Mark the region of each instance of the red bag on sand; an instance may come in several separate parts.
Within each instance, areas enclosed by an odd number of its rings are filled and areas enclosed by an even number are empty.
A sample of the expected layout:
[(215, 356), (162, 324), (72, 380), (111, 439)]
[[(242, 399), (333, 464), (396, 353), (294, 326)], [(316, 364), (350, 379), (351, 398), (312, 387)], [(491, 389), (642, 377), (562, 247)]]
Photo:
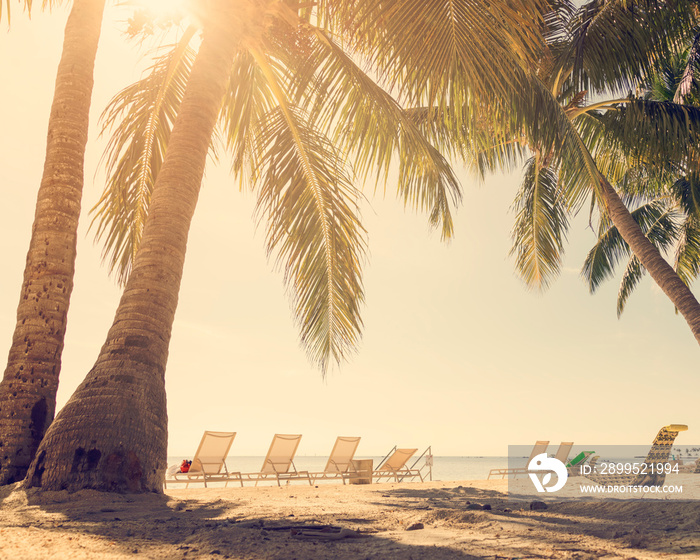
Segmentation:
[(184, 459), (180, 467), (180, 472), (183, 473), (187, 473), (189, 470), (191, 465), (191, 461), (185, 460)]

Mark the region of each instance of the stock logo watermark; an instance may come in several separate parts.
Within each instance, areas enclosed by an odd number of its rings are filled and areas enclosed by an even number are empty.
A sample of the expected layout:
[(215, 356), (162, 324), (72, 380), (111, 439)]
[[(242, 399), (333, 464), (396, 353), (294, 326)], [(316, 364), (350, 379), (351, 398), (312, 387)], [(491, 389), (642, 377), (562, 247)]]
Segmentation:
[(561, 500), (572, 499), (622, 500), (637, 499), (700, 500), (700, 446), (613, 446), (609, 445), (563, 446), (554, 445), (543, 448), (544, 442), (538, 442), (538, 446), (509, 446), (508, 467), (495, 469), (489, 474), (489, 478), (508, 478), (508, 494), (512, 498)]
[[(556, 458), (550, 457), (545, 453), (541, 453), (531, 459), (527, 466), (528, 474), (533, 484), (538, 492), (556, 492), (564, 487), (567, 481), (568, 477), (567, 469), (565, 464)], [(553, 472), (557, 478), (556, 483), (550, 486), (548, 485), (552, 478)], [(541, 474), (542, 479), (538, 478)]]

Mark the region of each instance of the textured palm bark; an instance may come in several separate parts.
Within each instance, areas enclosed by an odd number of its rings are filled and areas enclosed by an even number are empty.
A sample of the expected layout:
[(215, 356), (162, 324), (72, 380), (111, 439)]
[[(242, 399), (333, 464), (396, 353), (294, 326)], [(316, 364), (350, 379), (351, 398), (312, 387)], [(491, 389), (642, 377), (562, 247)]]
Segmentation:
[(645, 236), (609, 182), (602, 177), (601, 184), (604, 198), (613, 223), (617, 228), (623, 238), (629, 245), (632, 251), (639, 259), (651, 276), (687, 321), (696, 340), (700, 345), (700, 305), (691, 291), (683, 282), (678, 275), (662, 256), (656, 247)]
[(235, 42), (231, 35), (236, 29), (226, 0), (215, 0), (210, 3), (216, 14), (216, 23), (205, 23), (205, 33), (171, 137), (166, 157), (156, 182), (141, 245), (111, 328), (95, 365), (50, 427), (28, 472), (26, 485), (50, 490), (90, 488), (115, 492), (162, 492), (166, 463), (167, 419), (164, 377), (172, 326), (176, 310), (190, 224), (194, 213), (210, 143), (233, 60)]
[(82, 198), (84, 155), (88, 135), (89, 113), (93, 84), (93, 73), (104, 8), (104, 0), (75, 0), (66, 25), (62, 55), (59, 65), (49, 123), (45, 163), (36, 206), (35, 216), (17, 313), (17, 320), (4, 377), (0, 385), (0, 485), (23, 479), (41, 439), (54, 416), (59, 374), (75, 266), (78, 224)]

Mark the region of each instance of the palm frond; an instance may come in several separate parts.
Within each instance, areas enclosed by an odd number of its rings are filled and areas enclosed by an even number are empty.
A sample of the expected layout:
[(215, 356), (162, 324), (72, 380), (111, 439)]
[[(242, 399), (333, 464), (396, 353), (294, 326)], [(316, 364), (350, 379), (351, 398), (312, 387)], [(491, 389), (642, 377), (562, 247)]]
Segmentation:
[(247, 50), (242, 50), (237, 53), (231, 72), (228, 88), (222, 106), (221, 119), (224, 137), (228, 151), (232, 154), (233, 162), (233, 170), (235, 174), (241, 174), (245, 163), (254, 149), (255, 138), (259, 134), (258, 128), (264, 117), (277, 103), (264, 77), (253, 56)]
[[(11, 0), (0, 0), (0, 21), (2, 21), (3, 13), (7, 19), (8, 25), (9, 27), (11, 23)], [(33, 0), (18, 0), (18, 4), (25, 10), (30, 18), (32, 14)], [(60, 6), (65, 0), (42, 0), (42, 10), (47, 8), (50, 10), (55, 6)], [(3, 4), (5, 7), (3, 10)]]
[(700, 107), (694, 107), (667, 102), (637, 99), (631, 99), (629, 103), (619, 107), (614, 111), (609, 111), (601, 118), (606, 129), (608, 145), (619, 148), (639, 162), (663, 166), (686, 161), (693, 156), (700, 134)]
[(674, 268), (679, 276), (686, 285), (690, 286), (693, 281), (700, 275), (700, 220), (696, 217), (690, 217), (685, 220), (680, 230), (674, 263)]
[(593, 0), (583, 5), (571, 20), (569, 48), (562, 53), (562, 65), (572, 65), (572, 79), (578, 90), (587, 90), (592, 93), (612, 92), (623, 93), (633, 90), (638, 80), (653, 72), (656, 62), (665, 58), (673, 50), (677, 41), (691, 30), (694, 24), (694, 17), (692, 3), (675, 0)]
[[(679, 228), (678, 224), (679, 216), (674, 208), (670, 207), (666, 201), (658, 201), (658, 218), (646, 226), (647, 216), (641, 221), (646, 224), (645, 233), (647, 237), (660, 251), (665, 252), (672, 246), (679, 234)], [(636, 255), (633, 255), (628, 264), (622, 278), (617, 301), (617, 314), (619, 318), (624, 311), (628, 298), (643, 276), (646, 271)]]
[(103, 194), (91, 212), (93, 216), (91, 227), (95, 227), (95, 239), (104, 243), (103, 257), (122, 285), (126, 282), (137, 250), (139, 246), (148, 211), (152, 189), (164, 158), (173, 124), (184, 92), (195, 54), (188, 44), (195, 32), (191, 28), (173, 49), (157, 58), (145, 77), (118, 93), (110, 102), (101, 117), (102, 132), (113, 131), (103, 155), (108, 177)]
[(512, 67), (524, 61), (535, 61), (542, 47), (543, 14), (549, 11), (550, 3), (546, 0), (516, 0), (512, 2), (445, 2), (441, 0), (399, 0), (391, 3), (374, 0), (359, 0), (351, 3), (326, 2), (320, 7), (321, 21), (350, 39), (349, 48), (369, 58), (376, 69), (376, 74), (410, 106), (461, 107), (466, 102), (466, 90), (483, 102), (490, 101), (496, 95), (506, 92), (513, 83)]
[(431, 226), (441, 229), (443, 239), (451, 237), (453, 232), (451, 207), (461, 201), (461, 191), (458, 179), (442, 153), (433, 146), (413, 120), (386, 91), (377, 85), (327, 33), (313, 28), (308, 37), (305, 66), (313, 70), (313, 74), (305, 75), (303, 71), (297, 72), (297, 85), (299, 102), (311, 107), (311, 119), (320, 128), (328, 131), (334, 143), (352, 156), (357, 173), (364, 178), (372, 171), (376, 172), (377, 179), (386, 183), (392, 163), (397, 155), (400, 163), (398, 190), (405, 203), (428, 213)]
[(473, 104), (462, 108), (458, 124), (452, 123), (454, 111), (443, 113), (438, 110), (424, 107), (405, 110), (408, 117), (414, 122), (421, 132), (437, 149), (451, 157), (463, 159), (472, 171), (483, 179), (487, 173), (498, 171), (512, 171), (521, 166), (526, 155), (530, 153), (525, 135), (522, 130), (514, 129), (516, 123), (506, 120), (501, 120), (500, 115), (495, 116), (493, 107), (486, 109)]
[[(590, 292), (594, 293), (603, 282), (614, 275), (616, 266), (622, 259), (630, 257), (630, 248), (615, 226), (605, 228), (610, 222), (601, 222), (601, 229), (597, 242), (587, 255), (582, 271), (582, 275), (588, 284)], [(678, 232), (678, 223), (679, 217), (675, 209), (664, 199), (656, 199), (643, 205), (630, 213), (652, 244), (661, 251), (669, 250)]]
[(259, 128), (260, 135), (257, 139), (257, 165), (253, 179), (258, 191), (257, 215), (266, 217), (268, 222), (267, 249), (269, 255), (276, 255), (276, 262), (284, 270), (285, 281), (291, 294), (295, 316), (301, 332), (301, 340), (310, 358), (319, 365), (324, 375), (331, 362), (339, 363), (355, 348), (361, 335), (362, 323), (359, 311), (364, 298), (360, 267), (365, 255), (364, 231), (359, 221), (357, 204), (361, 194), (352, 184), (350, 173), (345, 168), (343, 155), (323, 136), (309, 124), (308, 116), (288, 102), (273, 70), (260, 53), (253, 52), (255, 57), (279, 103), (279, 107), (271, 111)]
[(700, 32), (694, 38), (685, 59), (685, 65), (673, 98), (674, 103), (684, 103), (685, 98), (690, 95), (693, 89), (697, 89), (696, 73), (700, 62)]
[(523, 181), (514, 205), (518, 213), (512, 235), (513, 239), (513, 247), (510, 252), (516, 256), (516, 269), (528, 286), (542, 290), (547, 288), (550, 282), (559, 274), (562, 261), (563, 247), (568, 227), (566, 200), (558, 184), (556, 174), (546, 167), (542, 167), (537, 157), (532, 157), (527, 163)]
[(523, 93), (514, 97), (513, 103), (514, 109), (522, 121), (521, 125), (527, 137), (528, 144), (537, 147), (542, 154), (547, 154), (549, 167), (559, 170), (559, 182), (566, 194), (569, 208), (572, 213), (577, 211), (592, 191), (597, 197), (599, 194), (601, 173), (597, 167), (594, 157), (580, 134), (576, 124), (570, 119), (565, 110), (546, 86), (537, 76), (531, 73), (522, 73)]
[(636, 255), (632, 255), (628, 262), (622, 277), (617, 297), (616, 310), (618, 318), (622, 315), (629, 297), (643, 277), (646, 271), (639, 260)]
[(617, 145), (613, 145), (609, 142), (601, 113), (597, 111), (590, 111), (575, 117), (574, 123), (585, 145), (594, 157), (598, 168), (605, 177), (613, 184), (618, 185), (629, 169), (631, 164), (630, 159), (624, 151)]
[(670, 190), (672, 197), (677, 203), (680, 209), (688, 216), (700, 220), (700, 174), (696, 173), (689, 173), (679, 178), (671, 185)]

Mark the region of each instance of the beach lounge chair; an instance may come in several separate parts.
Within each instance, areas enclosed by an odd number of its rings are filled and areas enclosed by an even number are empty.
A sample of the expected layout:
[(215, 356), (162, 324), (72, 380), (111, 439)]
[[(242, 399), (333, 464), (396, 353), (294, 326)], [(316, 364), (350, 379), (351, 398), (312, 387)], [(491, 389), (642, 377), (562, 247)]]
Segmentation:
[(645, 460), (646, 468), (640, 467), (641, 472), (637, 474), (610, 474), (592, 473), (584, 476), (590, 480), (603, 485), (632, 486), (660, 486), (664, 483), (666, 474), (664, 469), (658, 469), (654, 465), (667, 463), (674, 442), (679, 432), (689, 429), (686, 425), (673, 424), (661, 428), (653, 442)]
[[(580, 475), (581, 470), (582, 466), (586, 464), (595, 452), (593, 451), (582, 451), (572, 459), (566, 463), (567, 471), (569, 476), (576, 476)], [(592, 468), (599, 456), (594, 456), (587, 465)]]
[(417, 448), (405, 449), (395, 447), (385, 458), (374, 471), (372, 476), (377, 479), (377, 483), (382, 478), (394, 478), (396, 482), (400, 482), (407, 478), (411, 478), (419, 477), (422, 482), (423, 477), (419, 469), (410, 468), (405, 465), (408, 461), (418, 450)]
[(566, 463), (566, 468), (576, 467), (585, 464), (589, 458), (596, 452), (592, 451), (583, 451), (578, 454), (572, 459)]
[(314, 481), (318, 479), (335, 479), (340, 478), (346, 485), (346, 479), (356, 475), (352, 460), (360, 441), (361, 437), (348, 437), (338, 436), (323, 472), (309, 474)]
[(297, 471), (293, 459), (301, 439), (302, 435), (275, 434), (260, 472), (258, 473), (245, 473), (246, 480), (255, 480), (255, 486), (259, 481), (271, 478), (275, 478), (279, 486), (281, 486), (281, 480), (285, 480), (289, 481), (299, 479), (306, 479), (312, 486), (312, 481), (308, 471)]
[(573, 442), (561, 442), (559, 447), (554, 457), (555, 458), (566, 465), (571, 449), (573, 446)]
[[(487, 477), (488, 480), (493, 476), (499, 475), (503, 478), (512, 474), (515, 478), (519, 474), (527, 474), (527, 467), (518, 467), (516, 468), (501, 468), (491, 469)], [(526, 464), (528, 464), (536, 456), (542, 453), (545, 453), (550, 441), (537, 441)]]
[(188, 488), (189, 483), (200, 482), (207, 488), (207, 482), (226, 482), (225, 487), (231, 480), (237, 480), (243, 485), (241, 473), (228, 471), (225, 461), (237, 432), (223, 432), (205, 431), (193, 459), (188, 473), (173, 472), (167, 474), (164, 483), (164, 488), (169, 483), (186, 483)]

